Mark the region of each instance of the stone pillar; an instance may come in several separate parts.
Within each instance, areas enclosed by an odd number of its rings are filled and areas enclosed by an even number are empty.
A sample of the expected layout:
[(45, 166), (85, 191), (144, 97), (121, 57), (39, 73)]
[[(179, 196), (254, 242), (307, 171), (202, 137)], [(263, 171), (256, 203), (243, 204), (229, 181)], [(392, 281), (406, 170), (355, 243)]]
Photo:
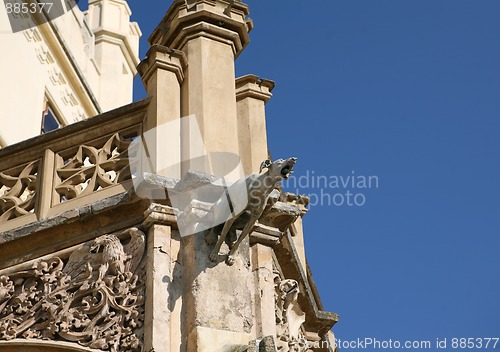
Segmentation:
[[(248, 239), (242, 242), (234, 264), (230, 266), (225, 264), (226, 255), (220, 255), (220, 260), (216, 263), (210, 262), (209, 255), (213, 247), (206, 245), (204, 237), (200, 233), (183, 238), (181, 244), (182, 255), (185, 273), (185, 334), (187, 338), (187, 352), (223, 352), (228, 351), (228, 346), (239, 345), (245, 345), (253, 339), (254, 314), (253, 309), (253, 293), (254, 281), (250, 263)], [(220, 252), (227, 252), (228, 248), (225, 244)]]
[[(189, 65), (182, 88), (182, 116), (195, 115), (198, 123), (207, 153), (230, 153), (239, 155), (238, 131), (235, 84), (235, 74), (234, 61), (249, 41), (248, 33), (252, 27), (252, 22), (246, 18), (249, 12), (247, 5), (240, 2), (231, 2), (219, 0), (176, 0), (168, 11), (161, 23), (149, 38), (150, 44), (159, 44), (183, 51), (187, 57)], [(224, 164), (232, 162), (231, 158), (219, 158), (211, 168), (204, 165), (186, 164), (185, 170), (192, 168), (218, 175), (218, 170), (232, 170), (234, 165)], [(189, 148), (184, 148), (183, 160), (192, 160)]]
[(273, 252), (272, 248), (264, 244), (259, 243), (255, 243), (251, 248), (252, 267), (254, 268), (255, 294), (254, 303), (255, 301), (255, 321), (256, 321), (254, 333), (256, 338), (261, 338), (267, 336), (271, 336), (276, 337), (276, 332), (274, 287), (273, 268)]
[(150, 229), (147, 235), (147, 257), (146, 300), (146, 311), (144, 331), (145, 351), (166, 352), (171, 352), (170, 329), (170, 318), (169, 289), (168, 285), (172, 282), (170, 245), (171, 241), (171, 229), (169, 226), (153, 224)]
[(138, 49), (139, 39), (142, 34), (136, 22), (130, 22), (131, 11), (126, 0), (89, 0), (88, 16), (90, 28), (95, 36), (94, 58), (99, 70), (99, 88), (97, 94), (100, 106), (104, 112), (132, 102), (133, 78), (137, 72), (136, 67), (139, 62), (138, 55)]
[(266, 126), (265, 105), (272, 95), (271, 92), (274, 87), (274, 82), (266, 79), (261, 79), (254, 75), (247, 75), (236, 79), (236, 94), (238, 118), (238, 129), (239, 149), (244, 171), (246, 175), (259, 171), (260, 164), (269, 157), (268, 149)]
[(181, 85), (184, 80), (184, 71), (187, 64), (186, 57), (182, 51), (172, 50), (160, 45), (153, 45), (148, 52), (146, 58), (139, 64), (138, 69), (151, 100), (144, 125), (143, 141), (148, 158), (143, 160), (143, 170), (160, 175), (180, 179), (181, 151), (180, 129), (181, 107)]
[[(199, 164), (193, 162), (193, 145), (197, 146), (199, 141), (192, 141), (196, 134), (190, 120), (185, 118), (194, 115), (201, 134), (206, 154), (239, 155), (239, 141), (236, 96), (234, 61), (249, 41), (248, 34), (252, 27), (251, 21), (247, 19), (248, 7), (239, 1), (211, 0), (175, 0), (162, 21), (148, 40), (152, 46), (159, 45), (183, 52), (188, 60), (180, 95), (182, 120), (188, 120), (189, 127), (182, 125), (180, 147), (182, 164), (181, 177), (189, 168), (219, 176), (227, 176), (226, 171), (235, 167), (230, 157), (209, 158), (207, 168), (204, 160)], [(232, 345), (246, 345), (253, 339), (254, 312), (253, 296), (254, 277), (250, 263), (250, 254), (248, 238), (241, 243), (234, 265), (229, 266), (224, 263), (228, 249), (224, 244), (217, 263), (210, 261), (209, 256), (213, 246), (208, 246), (203, 235), (196, 234), (181, 238), (181, 253), (183, 289), (182, 303), (183, 309), (182, 335), (186, 338), (185, 352), (224, 352)], [(159, 97), (166, 97), (163, 93), (153, 92)], [(168, 143), (176, 149), (177, 141)], [(190, 185), (186, 179), (186, 188)]]

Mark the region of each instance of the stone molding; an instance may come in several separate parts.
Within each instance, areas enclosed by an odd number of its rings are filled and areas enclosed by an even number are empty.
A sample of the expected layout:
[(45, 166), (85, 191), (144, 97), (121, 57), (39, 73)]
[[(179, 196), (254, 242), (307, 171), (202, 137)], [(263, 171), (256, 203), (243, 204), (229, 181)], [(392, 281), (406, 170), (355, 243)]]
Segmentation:
[(275, 82), (264, 78), (260, 78), (255, 75), (250, 74), (237, 78), (235, 82), (236, 86), (236, 97), (237, 101), (239, 101), (249, 97), (259, 100), (263, 100), (265, 104), (272, 96), (271, 91), (275, 88)]
[(183, 50), (188, 42), (197, 38), (202, 37), (218, 42), (231, 46), (234, 55), (237, 57), (239, 53), (243, 50), (245, 46), (237, 32), (232, 31), (207, 22), (200, 22), (183, 28), (182, 36), (178, 36), (170, 45), (175, 48)]
[(149, 50), (144, 61), (143, 59), (137, 68), (146, 86), (150, 78), (155, 74), (158, 69), (166, 70), (175, 73), (180, 85), (184, 80), (185, 74), (185, 70), (187, 66), (187, 60), (186, 55), (182, 51), (171, 49), (161, 45), (153, 45)]
[(134, 75), (137, 72), (136, 67), (139, 63), (139, 58), (135, 54), (130, 41), (129, 37), (123, 34), (118, 33), (110, 29), (104, 28), (99, 28), (99, 30), (94, 33), (95, 37), (95, 44), (103, 43), (107, 43), (119, 46), (123, 54), (129, 68)]
[[(250, 19), (246, 17), (249, 13), (248, 6), (240, 2), (230, 2), (218, 0), (209, 0), (182, 1), (176, 0), (167, 13), (159, 25), (153, 32), (148, 41), (151, 45), (156, 44), (160, 44), (180, 50), (186, 41), (186, 37), (192, 36), (197, 32), (201, 31), (212, 34), (214, 39), (218, 36), (230, 41), (236, 58), (249, 42), (249, 38), (248, 34), (253, 27), (253, 23)], [(228, 32), (235, 33), (228, 36)]]

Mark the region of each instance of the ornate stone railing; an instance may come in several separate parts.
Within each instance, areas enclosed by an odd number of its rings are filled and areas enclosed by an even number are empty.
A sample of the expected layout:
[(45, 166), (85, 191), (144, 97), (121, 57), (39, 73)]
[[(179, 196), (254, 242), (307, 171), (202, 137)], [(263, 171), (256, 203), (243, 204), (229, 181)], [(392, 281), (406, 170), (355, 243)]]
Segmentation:
[(144, 100), (98, 116), (5, 148), (0, 151), (0, 232), (53, 216), (83, 204), (87, 204), (123, 191), (131, 187), (131, 177), (127, 152), (129, 144), (140, 134), (149, 100)]

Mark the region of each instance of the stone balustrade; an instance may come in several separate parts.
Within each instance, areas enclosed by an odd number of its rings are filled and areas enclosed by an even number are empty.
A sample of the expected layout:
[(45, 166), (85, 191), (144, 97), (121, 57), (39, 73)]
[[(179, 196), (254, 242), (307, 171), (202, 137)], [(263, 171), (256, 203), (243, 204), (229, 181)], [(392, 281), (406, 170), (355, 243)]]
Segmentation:
[(129, 144), (140, 134), (149, 100), (147, 99), (85, 121), (36, 137), (0, 150), (0, 233), (29, 223), (45, 219), (76, 207), (123, 192), (132, 186), (128, 152)]

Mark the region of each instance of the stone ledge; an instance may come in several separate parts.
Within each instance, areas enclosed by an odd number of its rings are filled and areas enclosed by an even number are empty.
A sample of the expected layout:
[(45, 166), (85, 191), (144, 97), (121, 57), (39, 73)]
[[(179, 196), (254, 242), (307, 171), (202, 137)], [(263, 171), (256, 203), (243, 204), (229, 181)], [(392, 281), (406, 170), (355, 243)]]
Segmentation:
[[(145, 174), (137, 189), (104, 198), (92, 203), (78, 206), (62, 213), (43, 220), (34, 222), (0, 233), (0, 253), (4, 253), (0, 259), (0, 269), (42, 256), (53, 251), (59, 250), (129, 226), (137, 226), (141, 224), (146, 228), (155, 222), (164, 223), (176, 228), (177, 224), (176, 211), (171, 206), (168, 191), (182, 191), (200, 183), (206, 185), (214, 181), (214, 177), (201, 173), (191, 173), (191, 181), (182, 183), (174, 179), (151, 174)], [(259, 221), (253, 240), (266, 242), (274, 245), (278, 243), (281, 235), (300, 214), (300, 208), (296, 205), (277, 201), (277, 198), (271, 198), (264, 215)], [(215, 182), (212, 187), (217, 190), (222, 187)], [(151, 205), (153, 201), (159, 204)]]
[(139, 224), (144, 220), (143, 214), (150, 202), (138, 198), (131, 192), (123, 192), (117, 195), (102, 199), (93, 203), (81, 206), (44, 220), (31, 223), (6, 232), (0, 233), (0, 254), (0, 269), (6, 268), (90, 240), (105, 234), (110, 233)]

